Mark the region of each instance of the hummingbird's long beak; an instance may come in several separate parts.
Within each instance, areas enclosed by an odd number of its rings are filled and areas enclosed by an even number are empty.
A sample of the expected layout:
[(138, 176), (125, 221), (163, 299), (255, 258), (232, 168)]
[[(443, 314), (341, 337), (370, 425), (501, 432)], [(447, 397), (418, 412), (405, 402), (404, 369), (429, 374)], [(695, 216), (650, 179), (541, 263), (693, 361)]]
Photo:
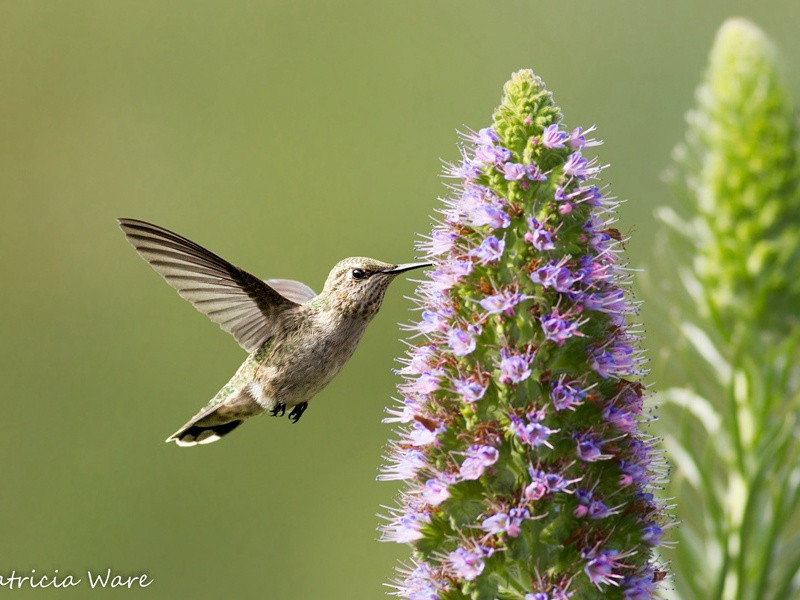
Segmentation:
[(420, 263), (408, 263), (396, 265), (395, 267), (382, 271), (383, 273), (396, 275), (397, 274), (414, 269), (427, 267), (432, 265), (432, 263), (426, 262)]

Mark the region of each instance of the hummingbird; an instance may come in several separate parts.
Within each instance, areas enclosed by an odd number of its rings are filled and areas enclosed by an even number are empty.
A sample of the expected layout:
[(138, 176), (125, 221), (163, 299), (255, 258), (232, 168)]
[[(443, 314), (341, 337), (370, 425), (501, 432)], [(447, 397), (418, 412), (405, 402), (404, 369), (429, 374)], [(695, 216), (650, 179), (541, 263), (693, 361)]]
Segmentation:
[(353, 353), (367, 326), (379, 310), (388, 285), (402, 272), (430, 266), (428, 262), (393, 264), (363, 257), (346, 258), (335, 265), (328, 276), (321, 293), (317, 295), (310, 287), (297, 281), (282, 279), (261, 280), (194, 242), (169, 230), (141, 220), (122, 218), (117, 220), (127, 239), (142, 258), (184, 298), (231, 335), (249, 355), (227, 384), (188, 422), (166, 440), (183, 447), (216, 442), (251, 417), (268, 412), (273, 416), (282, 416), (289, 410), (289, 419), (297, 424), (311, 400), (336, 376)]

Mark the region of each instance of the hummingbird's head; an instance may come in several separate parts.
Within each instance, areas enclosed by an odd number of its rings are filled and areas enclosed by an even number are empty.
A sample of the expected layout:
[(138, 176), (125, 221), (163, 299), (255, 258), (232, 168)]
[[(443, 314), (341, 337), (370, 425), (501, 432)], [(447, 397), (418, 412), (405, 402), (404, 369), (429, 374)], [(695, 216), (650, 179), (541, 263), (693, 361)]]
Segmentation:
[(392, 264), (365, 257), (351, 257), (338, 262), (330, 272), (321, 295), (339, 312), (352, 316), (374, 317), (380, 307), (387, 287), (396, 276), (408, 270), (430, 266), (431, 263)]

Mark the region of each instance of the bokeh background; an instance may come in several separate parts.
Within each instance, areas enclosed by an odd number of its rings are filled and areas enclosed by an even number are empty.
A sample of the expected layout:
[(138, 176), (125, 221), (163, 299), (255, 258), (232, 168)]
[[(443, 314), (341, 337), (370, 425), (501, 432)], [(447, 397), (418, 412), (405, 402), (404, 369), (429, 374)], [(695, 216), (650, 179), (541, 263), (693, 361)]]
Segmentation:
[[(456, 128), (486, 126), (509, 73), (530, 66), (548, 83), (571, 125), (598, 124), (606, 180), (626, 203), (619, 228), (634, 235), (628, 246), (634, 267), (671, 259), (653, 250), (655, 206), (673, 201), (662, 179), (716, 29), (730, 15), (748, 16), (781, 46), (792, 82), (800, 82), (797, 0), (633, 2), (620, 0), (566, 2), (442, 0), (332, 2), (0, 1), (0, 274), (0, 424), (0, 572), (71, 573), (84, 578), (87, 569), (147, 575), (156, 580), (148, 589), (121, 593), (155, 598), (376, 599), (405, 547), (376, 543), (379, 506), (390, 503), (396, 486), (374, 481), (389, 427), (380, 422), (396, 381), (390, 370), (402, 350), (397, 323), (409, 320), (411, 281), (395, 282), (381, 312), (343, 373), (317, 398), (299, 425), (263, 417), (212, 446), (181, 450), (162, 441), (213, 395), (245, 357), (235, 342), (168, 288), (126, 244), (113, 218), (140, 217), (175, 229), (258, 275), (301, 279), (319, 290), (332, 263), (347, 255), (369, 255), (392, 262), (412, 259), (415, 232), (425, 232), (442, 186), (439, 160), (456, 158)], [(658, 349), (670, 341), (655, 309), (643, 309), (649, 348), (659, 378), (668, 378)], [(83, 585), (72, 590), (14, 591), (20, 596), (85, 597), (90, 591)]]

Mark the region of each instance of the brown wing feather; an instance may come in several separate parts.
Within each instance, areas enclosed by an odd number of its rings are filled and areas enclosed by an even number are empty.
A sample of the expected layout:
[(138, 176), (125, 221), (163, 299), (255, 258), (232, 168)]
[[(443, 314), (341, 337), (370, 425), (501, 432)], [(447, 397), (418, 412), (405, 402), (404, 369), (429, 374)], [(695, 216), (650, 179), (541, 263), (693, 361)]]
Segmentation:
[(147, 222), (131, 219), (118, 219), (119, 225), (134, 248), (179, 294), (226, 331), (232, 334), (243, 348), (249, 352), (256, 350), (264, 341), (273, 335), (277, 316), (280, 312), (299, 305), (278, 292), (262, 280), (239, 268), (199, 245), (171, 231)]

